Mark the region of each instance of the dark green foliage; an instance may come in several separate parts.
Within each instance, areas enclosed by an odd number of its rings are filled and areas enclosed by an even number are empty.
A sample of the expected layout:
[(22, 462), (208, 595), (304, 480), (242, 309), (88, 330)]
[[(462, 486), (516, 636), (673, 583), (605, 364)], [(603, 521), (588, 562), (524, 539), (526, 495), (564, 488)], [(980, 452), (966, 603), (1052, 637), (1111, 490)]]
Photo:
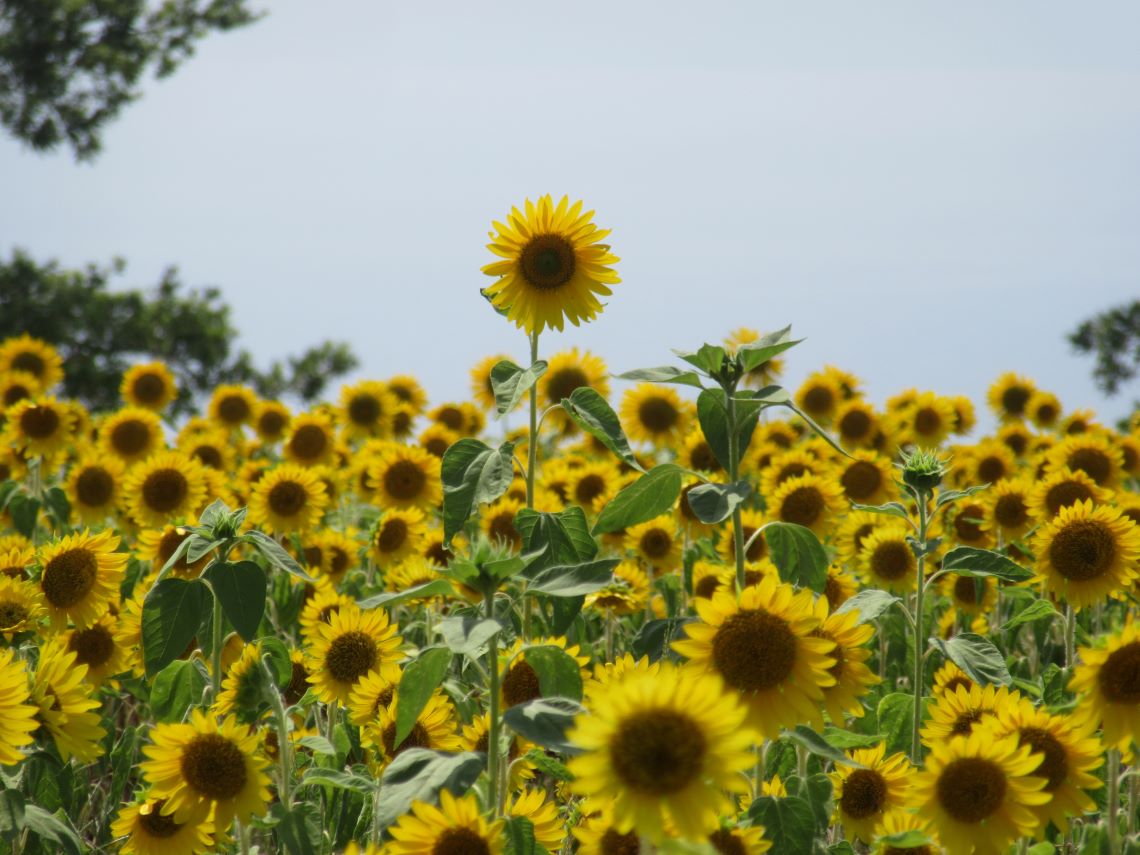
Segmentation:
[(0, 260), (0, 339), (27, 333), (57, 346), (64, 360), (63, 396), (83, 401), (93, 411), (118, 408), (121, 374), (133, 363), (161, 358), (176, 375), (182, 394), (173, 406), (175, 414), (193, 410), (196, 399), (209, 394), (220, 383), (246, 383), (268, 399), (292, 394), (308, 404), (320, 396), (329, 381), (350, 371), (359, 363), (349, 347), (344, 343), (325, 342), (283, 362), (275, 361), (266, 372), (254, 367), (249, 353), (236, 348), (237, 333), (218, 288), (185, 289), (175, 268), (168, 269), (155, 289), (148, 292), (110, 287), (113, 276), (122, 272), (125, 265), (118, 259), (108, 269), (90, 265), (84, 270), (62, 270), (54, 261), (42, 265), (17, 249), (9, 262)]
[(1105, 311), (1084, 321), (1068, 336), (1068, 340), (1079, 353), (1095, 355), (1096, 360), (1093, 375), (1099, 387), (1108, 395), (1116, 394), (1123, 383), (1135, 377), (1140, 364), (1140, 300)]
[(248, 0), (164, 0), (160, 4), (141, 0), (99, 0), (95, 2), (72, 2), (68, 0), (5, 0), (0, 6), (0, 120), (10, 133), (35, 150), (47, 151), (66, 143), (80, 160), (91, 158), (100, 150), (103, 127), (140, 94), (139, 82), (149, 67), (161, 78), (169, 75), (194, 52), (195, 43), (214, 30), (225, 31), (251, 23), (260, 16), (248, 9)]

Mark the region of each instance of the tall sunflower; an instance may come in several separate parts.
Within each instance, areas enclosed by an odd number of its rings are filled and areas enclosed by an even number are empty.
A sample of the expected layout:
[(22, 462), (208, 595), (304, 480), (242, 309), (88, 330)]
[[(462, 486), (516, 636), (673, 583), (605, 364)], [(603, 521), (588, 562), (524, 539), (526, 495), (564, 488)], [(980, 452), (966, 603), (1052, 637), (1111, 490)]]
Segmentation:
[(1035, 535), (1033, 543), (1037, 558), (1037, 577), (1060, 599), (1080, 608), (1101, 603), (1108, 596), (1129, 587), (1140, 574), (1140, 527), (1116, 508), (1108, 506), (1095, 507), (1090, 500), (1064, 508)]
[(697, 669), (663, 664), (656, 674), (633, 671), (604, 694), (592, 695), (593, 710), (577, 718), (567, 737), (584, 752), (568, 761), (575, 778), (570, 787), (576, 793), (598, 801), (612, 801), (614, 828), (621, 833), (633, 831), (657, 843), (665, 837), (667, 824), (684, 837), (699, 838), (719, 828), (719, 817), (734, 812), (725, 792), (746, 793), (749, 785), (740, 773), (752, 766), (756, 735), (746, 724), (748, 710), (716, 675)]
[(294, 464), (285, 463), (279, 465), (264, 475), (253, 488), (249, 504), (250, 519), (253, 523), (267, 528), (275, 534), (288, 534), (307, 531), (318, 525), (329, 502), (324, 485), (310, 468)]
[(1022, 745), (1014, 734), (996, 740), (989, 729), (983, 728), (968, 735), (935, 742), (927, 758), (925, 769), (916, 777), (914, 795), (919, 814), (929, 818), (941, 841), (950, 852), (983, 855), (1002, 855), (1014, 841), (1035, 831), (1039, 821), (1034, 809), (1048, 802), (1052, 796), (1044, 790), (1047, 780), (1034, 774), (1041, 764), (1042, 756), (1029, 744)]
[(159, 452), (128, 470), (123, 489), (128, 513), (138, 525), (160, 528), (172, 521), (191, 518), (199, 511), (207, 497), (207, 480), (204, 468), (195, 460), (179, 452)]
[(65, 628), (69, 620), (78, 626), (84, 627), (94, 623), (107, 608), (108, 603), (117, 599), (119, 587), (129, 555), (115, 551), (121, 540), (109, 528), (93, 535), (86, 531), (66, 536), (40, 548), (36, 557), (41, 570), (39, 584), (52, 626), (57, 629)]
[(36, 718), (38, 706), (31, 704), (25, 663), (15, 659), (12, 649), (0, 649), (0, 764), (14, 766), (21, 762), (24, 756), (19, 749), (33, 742), (33, 733), (41, 726)]
[(825, 689), (837, 682), (828, 670), (836, 664), (833, 641), (812, 634), (821, 624), (815, 613), (811, 590), (797, 591), (772, 576), (766, 576), (757, 583), (744, 589), (738, 600), (731, 592), (718, 590), (710, 600), (697, 599), (693, 602), (701, 620), (685, 627), (687, 638), (673, 643), (673, 649), (704, 669), (721, 674), (729, 688), (739, 693), (749, 709), (749, 724), (767, 738), (775, 738), (782, 727), (792, 727), (803, 721), (823, 725), (820, 709)]
[(556, 205), (548, 193), (533, 203), (527, 199), (524, 213), (513, 207), (505, 223), (496, 220), (488, 249), (503, 260), (482, 267), (484, 274), (499, 277), (483, 294), (518, 327), (536, 335), (548, 327), (562, 331), (565, 319), (577, 326), (583, 321), (591, 321), (603, 310), (598, 296), (607, 297), (613, 294), (609, 286), (621, 281), (611, 266), (619, 260), (602, 241), (609, 235), (609, 230), (602, 230), (592, 223), (593, 211), (583, 213), (581, 200), (571, 205), (565, 195)]
[(659, 447), (671, 447), (677, 444), (690, 429), (691, 417), (691, 406), (682, 400), (675, 390), (668, 386), (649, 383), (642, 383), (624, 393), (620, 409), (621, 420), (632, 440), (652, 443)]
[(86, 681), (87, 667), (78, 663), (76, 653), (67, 649), (66, 639), (56, 635), (44, 644), (32, 679), (31, 699), (39, 707), (37, 721), (51, 737), (65, 763), (73, 756), (82, 763), (91, 762), (103, 754), (101, 741), (106, 734), (96, 710), (102, 705), (92, 695), (92, 688)]
[(130, 405), (160, 411), (178, 396), (178, 391), (174, 375), (161, 360), (132, 366), (124, 373), (120, 388), (120, 394)]
[(161, 811), (179, 823), (199, 823), (208, 816), (213, 819), (217, 833), (224, 834), (235, 819), (242, 823), (265, 812), (270, 796), (268, 762), (259, 749), (257, 733), (228, 715), (220, 723), (214, 715), (193, 708), (189, 722), (156, 724), (151, 732), (152, 743), (143, 747), (143, 754), (148, 758), (138, 765), (150, 788), (150, 797), (164, 800)]
[(876, 827), (887, 813), (912, 806), (911, 778), (913, 771), (908, 759), (901, 752), (885, 757), (885, 743), (880, 742), (874, 747), (849, 751), (848, 756), (856, 765), (837, 764), (835, 771), (829, 775), (833, 785), (836, 819), (842, 823), (848, 836), (855, 836), (867, 843), (873, 840)]
[(1078, 652), (1080, 660), (1068, 685), (1069, 690), (1080, 693), (1081, 697), (1074, 714), (1076, 721), (1101, 725), (1103, 739), (1108, 746), (1124, 749), (1132, 742), (1140, 739), (1140, 628), (1130, 618), (1117, 634), (1110, 636), (1096, 647), (1081, 647)]
[(178, 823), (170, 816), (162, 813), (165, 802), (144, 797), (139, 801), (131, 802), (121, 807), (110, 831), (114, 837), (127, 837), (120, 850), (121, 855), (202, 855), (215, 846), (212, 836), (213, 823), (207, 819), (196, 822)]
[(306, 663), (310, 682), (323, 702), (347, 704), (353, 689), (366, 674), (381, 667), (385, 662), (399, 660), (402, 639), (397, 633), (397, 627), (390, 624), (387, 613), (381, 609), (363, 611), (354, 605), (343, 605), (324, 623), (316, 625)]
[(414, 801), (409, 812), (387, 830), (392, 838), (383, 851), (396, 855), (500, 855), (503, 848), (502, 820), (487, 822), (473, 793), (456, 799), (447, 788), (440, 790), (438, 807), (422, 801)]

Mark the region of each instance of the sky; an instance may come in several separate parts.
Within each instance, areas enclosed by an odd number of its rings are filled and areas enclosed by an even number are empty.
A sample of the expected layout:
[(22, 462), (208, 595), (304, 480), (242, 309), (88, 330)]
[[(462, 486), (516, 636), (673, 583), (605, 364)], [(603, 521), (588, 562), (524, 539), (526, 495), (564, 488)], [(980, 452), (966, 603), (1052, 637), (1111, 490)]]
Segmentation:
[(693, 349), (742, 325), (769, 331), (790, 324), (804, 343), (789, 354), (786, 386), (830, 362), (858, 374), (875, 403), (908, 386), (971, 396), (982, 410), (985, 390), (1002, 371), (1018, 371), (1059, 395), (1067, 409), (1092, 406), (1106, 419), (1122, 416), (1138, 389), (1107, 400), (1091, 384), (1091, 359), (1074, 355), (1064, 336), (1088, 315), (1140, 296), (1140, 57), (1140, 5), (1133, 2), (807, 2), (435, 2), (263, 0), (270, 14), (248, 29), (208, 37), (174, 77), (155, 83), (105, 131), (103, 153), (92, 163), (76, 163), (66, 150), (41, 156), (0, 138), (0, 254), (18, 247), (69, 266), (126, 258), (119, 287), (151, 287), (171, 264), (189, 285), (222, 287), (245, 346), (263, 363), (329, 337), (349, 341), (362, 360), (356, 378), (414, 372), (436, 401), (467, 397), (470, 367), (482, 356), (502, 351), (524, 361), (526, 337), (494, 313), (481, 297), (488, 228), (513, 205), (547, 192), (583, 199), (610, 237), (623, 281), (595, 323), (542, 336), (543, 356), (575, 345), (601, 355), (614, 372), (671, 361), (670, 348)]

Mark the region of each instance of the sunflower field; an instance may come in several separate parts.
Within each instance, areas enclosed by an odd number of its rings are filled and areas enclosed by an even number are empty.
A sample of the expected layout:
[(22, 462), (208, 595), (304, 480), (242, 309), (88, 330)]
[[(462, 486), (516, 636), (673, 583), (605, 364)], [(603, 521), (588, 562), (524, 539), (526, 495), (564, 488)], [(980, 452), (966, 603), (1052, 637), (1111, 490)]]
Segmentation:
[(163, 363), (136, 364), (122, 378), (120, 409), (96, 414), (53, 393), (64, 373), (53, 346), (26, 335), (0, 344), (0, 849), (12, 853), (518, 855), (965, 853), (1139, 852), (1140, 629), (1134, 619), (1140, 558), (1140, 423), (1112, 428), (1013, 373), (997, 378), (985, 402), (999, 421), (995, 434), (975, 439), (975, 402), (910, 388), (876, 405), (849, 372), (825, 366), (792, 392), (778, 385), (793, 334), (745, 329), (616, 377), (632, 384), (618, 396), (600, 356), (574, 348), (544, 355), (540, 333), (596, 320), (620, 279), (608, 237), (581, 203), (544, 196), (492, 223), (484, 296), (530, 351), (525, 365), (492, 354), (472, 369), (470, 401), (432, 403), (414, 375), (356, 382), (305, 413), (236, 385), (216, 387), (205, 411), (176, 423), (167, 413), (180, 382)]

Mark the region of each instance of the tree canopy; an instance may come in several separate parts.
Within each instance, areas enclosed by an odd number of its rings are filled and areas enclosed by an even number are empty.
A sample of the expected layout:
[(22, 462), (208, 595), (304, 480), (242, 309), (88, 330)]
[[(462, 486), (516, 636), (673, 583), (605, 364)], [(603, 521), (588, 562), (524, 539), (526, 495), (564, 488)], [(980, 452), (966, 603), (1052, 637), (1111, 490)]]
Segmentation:
[(1105, 311), (1081, 323), (1067, 338), (1079, 353), (1095, 355), (1093, 374), (1099, 388), (1109, 395), (1116, 394), (1124, 383), (1134, 378), (1140, 368), (1140, 300)]
[(330, 381), (353, 370), (359, 363), (348, 344), (325, 341), (296, 355), (273, 361), (267, 370), (258, 370), (248, 352), (235, 346), (238, 335), (218, 288), (186, 289), (175, 267), (167, 269), (153, 290), (109, 289), (113, 277), (122, 273), (126, 265), (119, 259), (107, 267), (91, 265), (82, 270), (63, 270), (54, 261), (42, 265), (18, 249), (9, 260), (0, 260), (0, 339), (27, 333), (57, 346), (64, 360), (64, 395), (81, 400), (94, 411), (117, 408), (122, 374), (134, 362), (163, 359), (178, 378), (182, 394), (175, 404), (175, 413), (189, 411), (198, 397), (209, 394), (220, 383), (246, 383), (268, 399), (292, 395), (307, 403), (318, 399)]

